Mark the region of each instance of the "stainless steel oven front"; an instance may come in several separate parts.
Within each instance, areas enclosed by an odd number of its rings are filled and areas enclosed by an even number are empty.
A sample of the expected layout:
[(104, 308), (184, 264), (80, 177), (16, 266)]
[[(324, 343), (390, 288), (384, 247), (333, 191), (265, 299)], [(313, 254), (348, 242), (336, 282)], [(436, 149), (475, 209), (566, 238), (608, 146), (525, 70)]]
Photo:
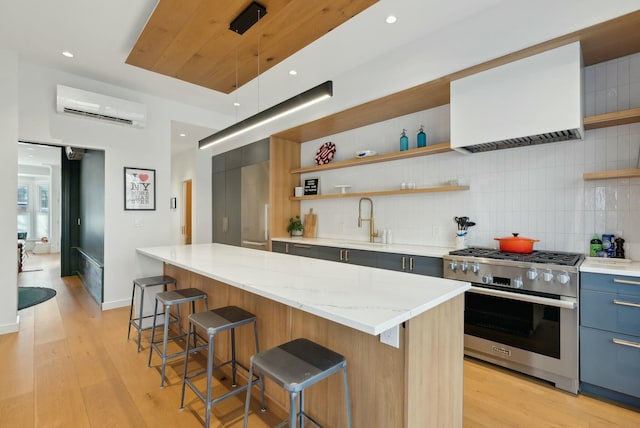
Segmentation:
[(578, 390), (578, 319), (577, 300), (571, 297), (534, 295), (495, 289), (473, 283), (471, 288), (465, 295), (465, 334), (464, 338), (465, 354), (552, 382), (559, 388), (576, 394)]
[(524, 373), (554, 383), (556, 387), (575, 394), (578, 390), (578, 272), (577, 263), (573, 266), (512, 260), (498, 260), (489, 258), (448, 255), (443, 258), (444, 262), (443, 272), (445, 278), (469, 281), (473, 286), (465, 293), (464, 336), (464, 346), (466, 355)]

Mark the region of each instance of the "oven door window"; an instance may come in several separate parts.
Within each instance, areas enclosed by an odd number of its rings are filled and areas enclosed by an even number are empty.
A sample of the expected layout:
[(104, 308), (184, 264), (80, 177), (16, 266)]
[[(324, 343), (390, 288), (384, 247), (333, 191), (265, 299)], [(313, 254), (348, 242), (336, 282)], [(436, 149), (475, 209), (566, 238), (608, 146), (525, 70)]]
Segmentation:
[(550, 306), (467, 292), (465, 296), (465, 324), (464, 329), (466, 334), (559, 359), (560, 355), (560, 309)]

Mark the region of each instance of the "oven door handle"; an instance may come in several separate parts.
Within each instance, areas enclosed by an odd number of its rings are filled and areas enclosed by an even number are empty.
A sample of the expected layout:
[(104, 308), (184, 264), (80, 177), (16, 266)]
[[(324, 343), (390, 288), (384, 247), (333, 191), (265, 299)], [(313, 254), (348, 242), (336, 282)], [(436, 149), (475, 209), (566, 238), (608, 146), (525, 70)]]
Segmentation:
[(541, 297), (497, 290), (473, 286), (468, 290), (475, 293), (498, 297), (503, 297), (509, 299), (555, 307), (563, 309), (569, 309), (574, 310), (578, 307), (576, 301), (559, 300)]

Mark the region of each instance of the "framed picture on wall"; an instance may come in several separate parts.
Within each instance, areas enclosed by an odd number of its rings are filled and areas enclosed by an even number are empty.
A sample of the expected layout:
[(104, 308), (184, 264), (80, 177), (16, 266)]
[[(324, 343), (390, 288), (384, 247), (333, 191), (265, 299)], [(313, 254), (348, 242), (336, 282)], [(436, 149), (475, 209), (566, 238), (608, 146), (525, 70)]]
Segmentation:
[(155, 174), (155, 170), (139, 168), (124, 167), (124, 196), (125, 210), (155, 210), (155, 199), (156, 193)]

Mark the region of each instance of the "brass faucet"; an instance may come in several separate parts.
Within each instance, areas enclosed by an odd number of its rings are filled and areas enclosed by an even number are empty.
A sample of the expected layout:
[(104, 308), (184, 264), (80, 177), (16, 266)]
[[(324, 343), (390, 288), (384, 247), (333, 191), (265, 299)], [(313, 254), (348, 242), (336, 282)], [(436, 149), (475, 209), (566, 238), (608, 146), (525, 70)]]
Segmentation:
[[(358, 227), (362, 227), (362, 222), (367, 221), (369, 222), (369, 239), (372, 244), (374, 242), (374, 238), (379, 236), (378, 232), (374, 230), (373, 202), (369, 197), (364, 197), (359, 199), (359, 204)], [(367, 219), (363, 219), (361, 214), (362, 206), (362, 200), (367, 200), (370, 204), (370, 217)]]

